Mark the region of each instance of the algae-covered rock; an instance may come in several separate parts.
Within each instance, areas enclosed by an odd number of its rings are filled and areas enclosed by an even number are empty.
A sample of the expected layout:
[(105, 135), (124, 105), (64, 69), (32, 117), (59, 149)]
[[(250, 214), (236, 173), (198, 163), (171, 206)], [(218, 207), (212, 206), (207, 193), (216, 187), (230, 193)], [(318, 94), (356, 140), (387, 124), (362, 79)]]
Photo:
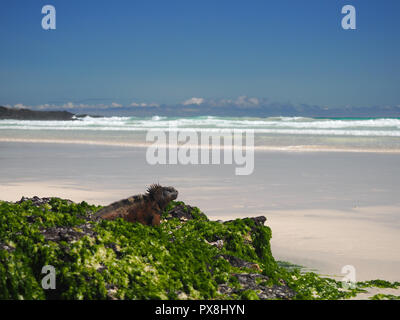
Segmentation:
[[(222, 223), (210, 220), (197, 208), (188, 206), (182, 202), (170, 202), (162, 216), (162, 223), (158, 226), (149, 226), (117, 219), (112, 221), (95, 219), (93, 214), (101, 208), (83, 202), (78, 204), (68, 200), (35, 197), (31, 199), (22, 198), (18, 203), (0, 202), (0, 299), (283, 299), (340, 298), (349, 296), (354, 293), (341, 290), (340, 283), (309, 274), (303, 275), (297, 270), (289, 271), (279, 266), (272, 255), (270, 245), (271, 229), (264, 225), (265, 217), (239, 219)], [(42, 283), (49, 274), (42, 271), (44, 266), (53, 266), (55, 271), (55, 288), (46, 286)]]

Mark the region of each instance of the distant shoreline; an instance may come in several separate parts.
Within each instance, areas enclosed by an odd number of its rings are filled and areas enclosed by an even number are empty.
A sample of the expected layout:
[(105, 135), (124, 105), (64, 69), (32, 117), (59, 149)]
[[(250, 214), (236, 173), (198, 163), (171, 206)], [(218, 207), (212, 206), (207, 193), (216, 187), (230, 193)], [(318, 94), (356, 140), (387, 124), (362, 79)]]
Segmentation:
[(3, 120), (9, 119), (22, 120), (64, 120), (62, 121), (69, 120), (73, 120), (75, 116), (74, 114), (67, 111), (35, 111), (27, 109), (12, 109), (0, 106), (0, 119)]
[[(29, 120), (50, 121), (48, 120), (57, 121), (62, 121), (75, 120), (75, 119), (87, 116), (86, 114), (80, 115), (75, 114), (67, 111), (39, 111), (27, 109), (13, 109), (0, 106), (0, 120)], [(92, 115), (90, 117), (96, 117), (98, 116)]]

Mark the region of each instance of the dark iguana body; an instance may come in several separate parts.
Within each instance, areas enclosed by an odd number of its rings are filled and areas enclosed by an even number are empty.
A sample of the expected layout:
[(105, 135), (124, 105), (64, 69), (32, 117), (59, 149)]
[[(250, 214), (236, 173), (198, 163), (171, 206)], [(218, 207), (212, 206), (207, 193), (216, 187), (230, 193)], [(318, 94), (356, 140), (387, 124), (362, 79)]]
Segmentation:
[(169, 202), (176, 199), (178, 194), (178, 191), (172, 187), (163, 187), (157, 184), (158, 185), (151, 185), (146, 194), (133, 196), (132, 197), (115, 202), (103, 208), (94, 215), (102, 219), (113, 220), (117, 218), (122, 218), (127, 221), (132, 222), (139, 222), (145, 225), (160, 225), (161, 215)]

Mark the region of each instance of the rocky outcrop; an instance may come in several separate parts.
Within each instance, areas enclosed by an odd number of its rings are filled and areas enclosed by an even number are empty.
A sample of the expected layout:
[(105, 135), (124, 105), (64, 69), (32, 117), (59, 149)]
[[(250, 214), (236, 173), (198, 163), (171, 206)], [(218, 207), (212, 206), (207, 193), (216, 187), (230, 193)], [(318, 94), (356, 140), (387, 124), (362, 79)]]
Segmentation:
[[(65, 255), (63, 259), (67, 262), (76, 258), (75, 253), (71, 253), (70, 246), (86, 236), (94, 246), (90, 255), (98, 250), (97, 261), (93, 266), (100, 277), (115, 271), (110, 270), (110, 265), (116, 266), (127, 262), (123, 260), (127, 253), (128, 247), (121, 245), (118, 235), (111, 241), (104, 241), (101, 228), (96, 214), (91, 211), (76, 211), (77, 204), (71, 201), (53, 198), (41, 198), (37, 197), (27, 198), (23, 197), (17, 204), (28, 202), (26, 208), (34, 206), (38, 213), (25, 216), (27, 222), (31, 225), (38, 223), (42, 226), (42, 222), (48, 214), (68, 214), (72, 212), (80, 219), (78, 223), (70, 226), (63, 224), (51, 224), (46, 227), (40, 227), (39, 232), (44, 238), (44, 243), (55, 242)], [(226, 237), (215, 234), (208, 235), (207, 239), (200, 234), (195, 238), (197, 242), (206, 242), (210, 247), (214, 246), (218, 249), (218, 253), (212, 251), (212, 261), (223, 259), (228, 263), (227, 269), (230, 280), (223, 283), (218, 282), (217, 289), (218, 293), (227, 299), (249, 298), (248, 293), (252, 298), (267, 299), (292, 299), (296, 294), (283, 280), (273, 281), (263, 273), (264, 260), (247, 261), (234, 255), (232, 248), (227, 255), (226, 247), (229, 243), (229, 232)], [(170, 219), (176, 218), (183, 222), (174, 227), (178, 230), (188, 227), (189, 233), (183, 236), (184, 238), (192, 235), (193, 230), (187, 221), (200, 219), (202, 226), (209, 221), (204, 213), (197, 208), (186, 205), (180, 202), (175, 202), (173, 207), (163, 214), (164, 218), (161, 222), (167, 224)], [(104, 285), (107, 291), (106, 299), (121, 299), (119, 292), (126, 289), (107, 281)], [(257, 233), (266, 220), (265, 216), (255, 218), (245, 218), (246, 225), (254, 229)], [(148, 262), (145, 267), (146, 272), (154, 269), (158, 265), (150, 263), (147, 256), (131, 256), (131, 262), (143, 259)], [(217, 268), (209, 267), (209, 261), (199, 259), (196, 263), (204, 263), (212, 276), (219, 273), (220, 264)], [(113, 265), (106, 261), (104, 254), (107, 249), (112, 249), (113, 255), (108, 255), (108, 259), (114, 255)], [(10, 253), (15, 249), (7, 243), (0, 243), (0, 248)], [(255, 246), (251, 239), (243, 238), (242, 243), (250, 248)], [(176, 298), (181, 299), (191, 298), (184, 293), (177, 290)], [(220, 229), (231, 230), (228, 222), (222, 222)], [(103, 242), (104, 248), (102, 252), (97, 246)], [(236, 285), (232, 285), (232, 277), (237, 278)], [(248, 219), (253, 220), (256, 224), (250, 224)], [(88, 275), (88, 284), (93, 276)], [(182, 236), (177, 245), (182, 244)], [(174, 230), (170, 230), (167, 235), (172, 234)], [(131, 269), (131, 263), (126, 266)], [(144, 272), (139, 277), (145, 277)], [(125, 234), (122, 238), (127, 239)], [(92, 261), (91, 256), (88, 261)]]
[(74, 114), (66, 111), (37, 111), (26, 109), (12, 109), (0, 106), (0, 119), (30, 120), (74, 120)]

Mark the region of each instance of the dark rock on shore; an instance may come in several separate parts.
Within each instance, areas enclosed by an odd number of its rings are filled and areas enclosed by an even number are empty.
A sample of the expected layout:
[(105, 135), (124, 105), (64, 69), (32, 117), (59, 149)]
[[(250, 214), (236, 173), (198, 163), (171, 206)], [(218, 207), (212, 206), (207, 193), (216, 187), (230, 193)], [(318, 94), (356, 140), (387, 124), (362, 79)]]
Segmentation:
[[(20, 204), (27, 201), (31, 201), (33, 206), (39, 207), (46, 204), (50, 204), (48, 203), (53, 199), (48, 197), (40, 198), (36, 196), (35, 196), (31, 198), (26, 197), (22, 197), (21, 200), (20, 200), (15, 203)], [(73, 201), (65, 199), (62, 199), (68, 203), (68, 204), (72, 204), (73, 202)]]
[[(249, 219), (250, 219), (254, 221), (256, 225), (263, 226), (266, 221), (267, 220), (265, 216), (260, 216), (258, 217), (250, 217), (246, 219)], [(232, 220), (227, 220), (229, 221), (225, 221), (224, 223), (228, 223), (234, 221)], [(245, 219), (247, 218), (243, 218)]]
[(69, 242), (78, 240), (84, 236), (94, 237), (96, 234), (92, 229), (93, 226), (88, 223), (75, 227), (56, 227), (44, 229), (41, 232), (46, 240), (59, 242), (60, 241), (65, 241)]
[(166, 221), (173, 218), (177, 218), (183, 221), (191, 220), (196, 219), (200, 216), (205, 219), (208, 220), (207, 216), (203, 213), (188, 205), (179, 204), (170, 210), (168, 212), (168, 216), (166, 217)]
[(257, 294), (258, 298), (263, 300), (272, 299), (289, 299), (293, 298), (296, 294), (296, 292), (288, 287), (286, 284), (278, 285), (268, 285), (269, 278), (261, 274), (253, 273), (237, 273), (232, 275), (237, 278), (239, 283), (241, 287), (241, 289), (233, 288), (225, 284), (219, 285), (218, 289), (220, 293), (228, 295), (239, 294), (239, 295), (248, 290), (252, 290)]
[(221, 257), (223, 258), (229, 262), (233, 267), (243, 268), (254, 269), (258, 271), (262, 271), (261, 270), (258, 264), (249, 262), (242, 259), (238, 258), (234, 256), (224, 254), (216, 257), (217, 258)]
[(26, 109), (12, 109), (0, 106), (0, 120), (4, 119), (27, 120), (74, 120), (74, 114), (67, 111), (37, 111)]

